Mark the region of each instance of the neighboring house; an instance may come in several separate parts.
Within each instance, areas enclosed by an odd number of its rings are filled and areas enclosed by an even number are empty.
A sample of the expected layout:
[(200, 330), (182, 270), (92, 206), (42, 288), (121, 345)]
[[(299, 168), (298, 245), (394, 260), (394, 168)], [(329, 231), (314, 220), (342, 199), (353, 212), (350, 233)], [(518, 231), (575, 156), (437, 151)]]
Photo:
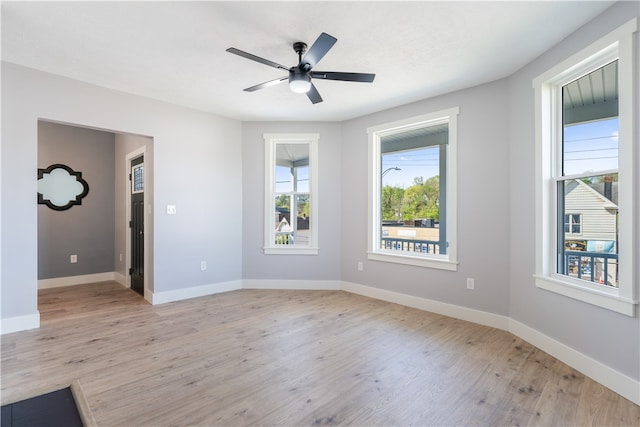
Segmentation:
[[(618, 207), (616, 203), (606, 197), (592, 186), (580, 180), (576, 179), (569, 182), (566, 190), (565, 207), (565, 242), (578, 244), (579, 250), (585, 250), (601, 252), (615, 252), (615, 246), (617, 226), (616, 227)], [(612, 242), (613, 244), (598, 244), (594, 242)]]
[[(574, 276), (612, 286), (617, 287), (618, 283), (617, 254), (617, 233), (618, 205), (613, 201), (617, 201), (617, 183), (605, 183), (589, 184), (579, 179), (575, 179), (567, 182), (565, 190), (564, 224), (565, 247), (567, 259), (568, 274)], [(575, 252), (585, 252), (583, 257)]]

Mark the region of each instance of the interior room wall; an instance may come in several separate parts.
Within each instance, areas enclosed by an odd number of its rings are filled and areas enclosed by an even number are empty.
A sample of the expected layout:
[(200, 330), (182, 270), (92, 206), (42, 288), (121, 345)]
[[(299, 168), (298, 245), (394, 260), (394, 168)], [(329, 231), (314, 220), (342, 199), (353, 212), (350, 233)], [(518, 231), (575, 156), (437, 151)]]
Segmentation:
[[(341, 124), (328, 122), (307, 123), (295, 122), (244, 122), (242, 126), (243, 172), (243, 229), (242, 233), (243, 261), (243, 279), (279, 279), (318, 280), (340, 280), (341, 238), (341, 230), (362, 219), (350, 214), (345, 215), (341, 207), (342, 175), (341, 171), (342, 151)], [(318, 146), (318, 209), (319, 253), (315, 255), (267, 255), (263, 254), (264, 238), (264, 226), (265, 148), (264, 133), (316, 133), (320, 135)]]
[[(406, 105), (347, 121), (343, 124), (342, 163), (342, 199), (343, 217), (349, 217), (342, 229), (342, 280), (349, 282), (479, 310), (500, 315), (508, 314), (508, 263), (509, 251), (508, 226), (509, 222), (508, 183), (508, 103), (507, 82), (502, 80), (442, 96)], [(454, 272), (376, 261), (367, 261), (368, 163), (368, 139), (366, 128), (446, 109), (459, 106), (458, 127), (458, 163), (457, 167), (458, 189), (457, 199), (458, 207), (458, 270)], [(466, 278), (475, 278), (475, 291), (466, 290)], [(357, 271), (357, 262), (363, 262), (364, 271)]]
[[(509, 122), (509, 186), (510, 214), (508, 233), (512, 250), (507, 258), (510, 265), (509, 282), (511, 286), (509, 305), (510, 317), (636, 380), (640, 379), (640, 321), (638, 317), (630, 317), (537, 288), (534, 283), (535, 261), (535, 186), (534, 93), (532, 87), (532, 80), (561, 61), (574, 54), (634, 17), (640, 16), (640, 2), (619, 2), (549, 51), (545, 53), (509, 78), (510, 107)], [(636, 74), (638, 69), (639, 51), (636, 57)], [(636, 93), (636, 107), (640, 95)]]
[[(115, 199), (114, 176), (114, 133), (100, 131), (40, 121), (38, 125), (38, 168), (46, 168), (54, 164), (63, 164), (78, 172), (82, 172), (82, 178), (88, 183), (89, 193), (82, 200), (82, 204), (63, 211), (54, 210), (43, 204), (38, 204), (38, 279), (67, 277), (115, 271), (112, 255), (114, 248), (114, 203)], [(77, 255), (77, 263), (70, 263), (71, 254)]]
[[(150, 209), (153, 214), (153, 294), (233, 280), (240, 280), (242, 273), (242, 194), (241, 125), (238, 121), (96, 86), (2, 62), (2, 145), (1, 168), (2, 180), (1, 269), (2, 331), (26, 329), (38, 326), (37, 293), (37, 214), (35, 171), (37, 167), (37, 121), (41, 119), (105, 130), (153, 137), (154, 199)], [(166, 215), (167, 204), (177, 205), (177, 215)], [(208, 270), (200, 271), (200, 260), (208, 261)]]

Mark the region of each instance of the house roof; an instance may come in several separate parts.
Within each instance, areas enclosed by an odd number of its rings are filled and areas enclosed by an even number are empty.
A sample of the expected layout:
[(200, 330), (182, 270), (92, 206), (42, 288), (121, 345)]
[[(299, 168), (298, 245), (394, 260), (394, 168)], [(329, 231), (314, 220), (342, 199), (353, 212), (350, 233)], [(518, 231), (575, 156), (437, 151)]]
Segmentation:
[(590, 193), (595, 197), (603, 204), (602, 206), (606, 208), (617, 208), (618, 194), (618, 182), (612, 182), (611, 191), (611, 199), (605, 196), (605, 183), (591, 183), (589, 184), (580, 179), (574, 179), (578, 186), (584, 189)]
[[(2, 60), (114, 89), (242, 120), (303, 120), (328, 121), (343, 120), (507, 77), (599, 14), (615, 2), (567, 1), (499, 2), (394, 2), (338, 1), (256, 2), (232, 1), (173, 2), (5, 2), (2, 6)], [(292, 93), (284, 83), (249, 94), (241, 89), (280, 77), (286, 72), (225, 52), (227, 48), (234, 47), (287, 66), (298, 63), (292, 43), (301, 40), (310, 46), (322, 31), (339, 39), (315, 70), (376, 73), (374, 83), (349, 83), (333, 81), (314, 81), (325, 102), (313, 105), (304, 95)]]

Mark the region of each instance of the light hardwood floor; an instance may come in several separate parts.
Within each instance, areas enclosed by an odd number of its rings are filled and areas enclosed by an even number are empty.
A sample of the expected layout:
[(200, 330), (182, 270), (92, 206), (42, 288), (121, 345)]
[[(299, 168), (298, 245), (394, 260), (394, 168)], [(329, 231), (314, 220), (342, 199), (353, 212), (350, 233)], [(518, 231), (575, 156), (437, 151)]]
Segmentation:
[(79, 381), (98, 426), (251, 425), (440, 425), (563, 425), (640, 426), (640, 408), (545, 353), (507, 332), (339, 291), (243, 290), (155, 306), (148, 305), (140, 296), (113, 282), (39, 291), (40, 329), (2, 336), (2, 405)]

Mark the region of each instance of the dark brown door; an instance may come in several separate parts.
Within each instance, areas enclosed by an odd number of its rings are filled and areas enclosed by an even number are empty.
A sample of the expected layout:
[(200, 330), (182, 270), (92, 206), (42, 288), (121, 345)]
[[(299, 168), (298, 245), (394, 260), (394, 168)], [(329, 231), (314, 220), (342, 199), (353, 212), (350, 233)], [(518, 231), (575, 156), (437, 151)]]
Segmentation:
[(131, 160), (131, 172), (130, 176), (131, 184), (131, 219), (130, 223), (131, 235), (131, 267), (130, 271), (131, 281), (131, 288), (142, 295), (144, 295), (144, 169), (143, 156)]

